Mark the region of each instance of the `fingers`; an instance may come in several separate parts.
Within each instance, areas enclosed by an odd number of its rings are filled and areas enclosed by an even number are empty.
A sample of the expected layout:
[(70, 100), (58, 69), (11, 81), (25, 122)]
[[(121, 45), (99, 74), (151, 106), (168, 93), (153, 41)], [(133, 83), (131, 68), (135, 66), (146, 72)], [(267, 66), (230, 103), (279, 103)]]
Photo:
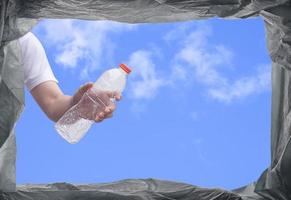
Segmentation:
[(110, 114), (106, 114), (108, 115), (102, 117), (98, 116), (95, 118), (95, 121), (96, 123), (101, 122), (105, 119), (112, 118), (113, 116), (113, 115), (111, 112)]
[(74, 95), (73, 98), (72, 102), (74, 106), (78, 101), (79, 103), (79, 101), (85, 92), (88, 91), (92, 86), (93, 88), (93, 83), (91, 82), (89, 82), (81, 86), (80, 87)]
[(121, 97), (121, 93), (117, 93), (117, 96), (116, 94), (115, 98), (117, 101), (121, 100), (122, 96)]
[(121, 93), (117, 91), (106, 91), (106, 95), (110, 98), (113, 98), (118, 101), (121, 99)]
[(105, 113), (107, 114), (111, 113), (116, 109), (116, 105), (114, 103), (110, 103), (105, 109)]
[(111, 104), (105, 108), (105, 110), (97, 115), (95, 119), (95, 122), (100, 122), (107, 118), (111, 118), (113, 115), (113, 113), (116, 108), (115, 104), (111, 103), (113, 104)]
[(114, 95), (113, 96), (113, 98), (114, 98), (119, 101), (121, 98), (121, 93), (116, 91), (111, 93)]
[(94, 121), (96, 122), (96, 123), (104, 121), (103, 120), (103, 119), (97, 116)]
[(104, 118), (108, 118), (108, 117), (113, 115), (111, 114), (115, 111), (116, 107), (115, 104), (111, 103), (110, 105), (105, 108), (104, 112), (101, 112), (99, 115), (99, 117)]
[[(121, 95), (120, 92), (105, 91), (99, 90), (93, 90), (91, 95), (91, 92), (90, 95), (91, 99), (90, 97), (89, 103), (92, 103), (92, 98), (94, 99), (95, 103), (99, 104), (96, 109), (92, 109), (92, 110), (96, 110), (98, 112), (93, 111), (93, 116), (91, 115), (93, 117), (90, 117), (92, 121), (92, 119), (96, 122), (100, 122), (107, 118), (110, 118), (114, 115), (112, 115), (116, 108), (116, 105), (111, 101), (109, 100), (113, 98), (117, 100), (117, 101), (121, 99)], [(87, 83), (87, 84), (83, 86), (80, 88), (80, 92), (84, 91), (85, 92), (94, 85), (92, 84), (94, 83)], [(84, 102), (85, 103), (86, 103), (85, 99)], [(89, 93), (91, 91), (90, 89)]]
[(78, 92), (83, 94), (84, 93), (89, 89), (92, 87), (93, 87), (93, 83), (91, 82), (89, 82), (83, 85), (79, 88)]

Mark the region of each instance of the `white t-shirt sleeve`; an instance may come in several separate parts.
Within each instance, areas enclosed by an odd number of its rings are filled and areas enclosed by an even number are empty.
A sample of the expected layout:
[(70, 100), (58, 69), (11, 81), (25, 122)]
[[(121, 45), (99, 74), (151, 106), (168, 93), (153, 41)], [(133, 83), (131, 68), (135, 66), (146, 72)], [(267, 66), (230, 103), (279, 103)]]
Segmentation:
[(29, 90), (31, 90), (38, 85), (44, 82), (49, 81), (53, 81), (58, 82), (54, 75), (52, 71), (49, 63), (44, 49), (42, 45), (35, 35), (30, 32), (20, 38), (19, 39), (20, 46), (22, 51), (22, 62), (24, 70), (24, 82), (26, 86)]

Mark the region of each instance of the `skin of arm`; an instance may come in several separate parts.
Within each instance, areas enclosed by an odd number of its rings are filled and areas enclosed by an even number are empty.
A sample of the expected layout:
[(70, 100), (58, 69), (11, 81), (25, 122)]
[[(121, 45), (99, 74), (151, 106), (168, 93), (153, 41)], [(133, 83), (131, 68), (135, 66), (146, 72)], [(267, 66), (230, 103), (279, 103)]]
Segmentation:
[[(57, 83), (53, 81), (47, 81), (40, 84), (35, 87), (30, 91), (32, 95), (36, 101), (48, 118), (55, 122), (59, 120), (62, 115), (70, 108), (74, 105), (79, 102), (85, 92), (89, 90), (93, 85), (93, 83), (87, 83), (81, 86), (73, 96), (65, 95), (59, 87)], [(96, 116), (92, 119), (96, 122), (101, 122), (103, 119), (112, 117), (112, 114), (116, 108), (114, 103), (110, 103), (104, 110), (105, 111)], [(111, 93), (117, 101), (121, 99), (120, 93)]]

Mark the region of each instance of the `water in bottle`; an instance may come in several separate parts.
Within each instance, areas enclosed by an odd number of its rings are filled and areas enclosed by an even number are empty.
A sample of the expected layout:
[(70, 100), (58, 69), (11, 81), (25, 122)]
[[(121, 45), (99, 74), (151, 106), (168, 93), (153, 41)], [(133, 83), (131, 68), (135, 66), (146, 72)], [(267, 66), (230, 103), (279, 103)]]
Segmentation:
[[(72, 144), (77, 143), (87, 132), (90, 128), (94, 121), (89, 119), (95, 117), (101, 112), (103, 112), (108, 103), (103, 99), (105, 99), (104, 95), (111, 93), (117, 92), (122, 93), (125, 87), (126, 83), (126, 76), (132, 71), (124, 64), (120, 64), (119, 68), (110, 69), (104, 72), (100, 77), (94, 84), (93, 87), (86, 92), (78, 103), (70, 108), (57, 122), (55, 125), (57, 132), (67, 141)], [(113, 96), (111, 100), (114, 100)]]

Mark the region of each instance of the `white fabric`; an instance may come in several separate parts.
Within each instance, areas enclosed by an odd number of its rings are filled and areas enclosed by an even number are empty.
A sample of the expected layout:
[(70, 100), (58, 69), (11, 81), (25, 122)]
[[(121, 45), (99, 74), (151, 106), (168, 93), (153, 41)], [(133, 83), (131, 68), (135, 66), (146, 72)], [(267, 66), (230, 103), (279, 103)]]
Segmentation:
[(29, 90), (31, 90), (38, 85), (46, 81), (53, 81), (58, 82), (54, 75), (52, 71), (49, 63), (44, 49), (42, 45), (35, 35), (30, 32), (18, 39), (21, 47), (22, 53), (22, 62), (24, 70), (24, 82), (26, 86)]

